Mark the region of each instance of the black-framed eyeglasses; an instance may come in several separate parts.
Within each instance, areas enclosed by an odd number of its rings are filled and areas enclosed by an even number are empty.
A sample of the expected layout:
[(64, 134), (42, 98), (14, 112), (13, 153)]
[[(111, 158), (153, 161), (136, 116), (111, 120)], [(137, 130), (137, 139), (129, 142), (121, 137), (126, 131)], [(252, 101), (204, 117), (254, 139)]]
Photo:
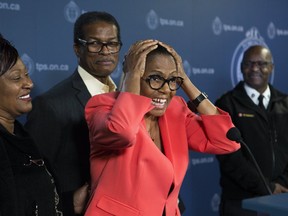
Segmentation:
[(88, 41), (78, 38), (78, 40), (82, 45), (86, 46), (88, 51), (92, 53), (98, 53), (102, 51), (104, 46), (107, 48), (110, 54), (114, 54), (119, 52), (121, 48), (122, 44), (122, 42), (112, 42), (114, 41), (108, 42), (104, 42), (96, 41), (96, 40), (88, 42)]
[(254, 67), (254, 65), (258, 67), (256, 68), (260, 68), (262, 70), (266, 69), (268, 66), (272, 64), (272, 62), (264, 61), (244, 61), (243, 60), (242, 65), (245, 68), (249, 68), (249, 69), (253, 67)]
[(34, 164), (38, 166), (44, 166), (44, 160), (42, 159), (31, 159), (33, 158), (29, 155), (27, 155), (28, 159), (26, 163), (22, 164), (25, 166), (32, 166), (30, 165)]
[(183, 83), (184, 79), (181, 77), (172, 77), (168, 79), (166, 79), (159, 75), (151, 75), (143, 79), (150, 85), (148, 86), (154, 90), (158, 90), (162, 88), (165, 84), (166, 83), (168, 83), (169, 89), (172, 91), (174, 91), (180, 88)]

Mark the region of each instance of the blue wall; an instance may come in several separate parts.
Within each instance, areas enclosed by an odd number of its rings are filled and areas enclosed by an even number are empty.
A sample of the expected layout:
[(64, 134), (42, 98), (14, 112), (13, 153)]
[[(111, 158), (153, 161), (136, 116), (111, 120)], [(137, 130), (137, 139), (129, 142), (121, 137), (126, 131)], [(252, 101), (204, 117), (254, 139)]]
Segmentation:
[[(43, 92), (72, 73), (77, 65), (76, 58), (73, 51), (73, 25), (77, 17), (83, 12), (93, 10), (102, 10), (112, 13), (118, 20), (121, 26), (123, 45), (120, 55), (121, 60), (117, 69), (112, 76), (118, 82), (121, 71), (121, 62), (130, 45), (138, 39), (153, 38), (161, 40), (173, 46), (181, 55), (187, 72), (194, 83), (203, 91), (207, 93), (212, 101), (231, 88), (242, 78), (239, 69), (239, 62), (246, 47), (252, 44), (262, 44), (268, 46), (274, 55), (275, 69), (271, 82), (282, 91), (287, 92), (288, 68), (287, 60), (288, 48), (288, 4), (287, 0), (177, 0), (147, 0), (143, 1), (131, 0), (39, 0), (0, 0), (0, 32), (16, 46), (28, 68), (35, 85), (33, 96)], [(187, 209), (183, 216), (212, 216), (217, 215), (220, 193), (218, 164), (213, 155), (207, 155), (191, 152), (191, 160), (181, 193)], [(182, 94), (181, 90), (178, 94)]]

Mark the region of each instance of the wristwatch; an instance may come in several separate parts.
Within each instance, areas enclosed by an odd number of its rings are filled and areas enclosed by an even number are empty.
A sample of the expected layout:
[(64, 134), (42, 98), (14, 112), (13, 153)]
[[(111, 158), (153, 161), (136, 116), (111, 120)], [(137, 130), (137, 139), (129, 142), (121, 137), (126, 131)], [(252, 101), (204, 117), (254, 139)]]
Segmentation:
[(200, 106), (199, 105), (203, 100), (208, 98), (208, 96), (205, 92), (201, 92), (200, 95), (193, 100), (192, 101), (193, 105), (196, 107)]

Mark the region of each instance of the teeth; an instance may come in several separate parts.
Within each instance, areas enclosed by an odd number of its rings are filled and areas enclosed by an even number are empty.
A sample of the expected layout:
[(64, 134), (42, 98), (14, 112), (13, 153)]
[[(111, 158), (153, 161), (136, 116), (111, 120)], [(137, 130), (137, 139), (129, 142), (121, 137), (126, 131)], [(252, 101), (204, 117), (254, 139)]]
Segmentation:
[(154, 98), (156, 99), (153, 99), (154, 102), (159, 103), (164, 103), (168, 100), (166, 99)]
[(25, 95), (18, 98), (22, 99), (25, 99), (30, 97), (30, 94)]
[(167, 101), (167, 99), (154, 98), (153, 100), (152, 98), (152, 104), (156, 106), (163, 106)]
[(164, 103), (168, 100), (167, 99), (155, 98), (154, 98), (153, 101), (157, 103)]

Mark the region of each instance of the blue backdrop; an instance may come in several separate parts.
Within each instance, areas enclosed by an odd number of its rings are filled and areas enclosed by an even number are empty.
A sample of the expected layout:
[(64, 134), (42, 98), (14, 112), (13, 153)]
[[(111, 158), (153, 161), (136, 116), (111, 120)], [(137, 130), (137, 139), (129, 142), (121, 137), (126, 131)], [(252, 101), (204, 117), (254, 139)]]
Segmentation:
[[(288, 66), (287, 62), (288, 44), (288, 4), (287, 0), (177, 0), (147, 0), (143, 1), (131, 0), (37, 0), (0, 0), (0, 32), (15, 45), (28, 68), (35, 85), (33, 92), (33, 97), (47, 90), (53, 85), (71, 74), (77, 65), (77, 61), (73, 51), (73, 25), (78, 16), (85, 11), (97, 10), (109, 12), (115, 16), (121, 25), (122, 40), (124, 44), (120, 53), (121, 60), (117, 69), (112, 76), (115, 81), (119, 81), (122, 60), (130, 45), (138, 39), (152, 38), (161, 40), (173, 46), (182, 57), (186, 71), (193, 82), (203, 91), (207, 93), (212, 101), (231, 88), (242, 78), (239, 69), (239, 63), (244, 50), (252, 44), (262, 44), (269, 47), (274, 55), (275, 69), (270, 81), (280, 90), (287, 92)], [(208, 155), (191, 152), (191, 158), (188, 171), (181, 192), (184, 201), (187, 209), (183, 216), (212, 216), (217, 215), (220, 195), (218, 163), (213, 155)], [(25, 117), (20, 120), (25, 122)], [(183, 95), (181, 91), (177, 93)]]

